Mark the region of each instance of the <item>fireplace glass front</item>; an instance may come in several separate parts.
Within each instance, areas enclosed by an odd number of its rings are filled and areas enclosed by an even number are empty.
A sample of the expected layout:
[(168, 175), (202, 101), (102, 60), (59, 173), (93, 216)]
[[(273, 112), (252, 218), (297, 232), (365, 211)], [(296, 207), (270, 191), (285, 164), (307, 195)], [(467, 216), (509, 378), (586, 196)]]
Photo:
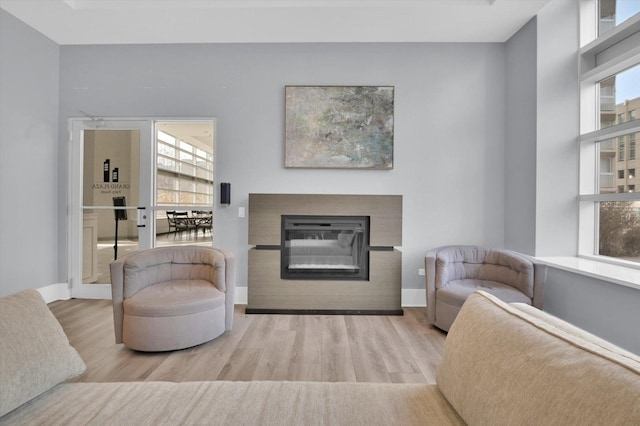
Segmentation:
[(300, 279), (317, 280), (321, 279), (342, 280), (369, 280), (369, 216), (282, 216), (281, 269), (281, 279)]

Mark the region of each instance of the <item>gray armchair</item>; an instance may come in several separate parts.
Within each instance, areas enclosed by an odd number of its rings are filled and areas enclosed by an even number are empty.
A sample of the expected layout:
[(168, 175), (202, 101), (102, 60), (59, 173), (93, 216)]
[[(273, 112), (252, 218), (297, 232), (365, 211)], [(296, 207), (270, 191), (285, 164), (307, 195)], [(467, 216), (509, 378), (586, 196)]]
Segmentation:
[(425, 257), (425, 278), (428, 322), (443, 330), (448, 331), (462, 305), (468, 296), (477, 290), (483, 290), (506, 302), (521, 302), (542, 309), (544, 294), (544, 284), (546, 280), (546, 267), (540, 264), (536, 264), (528, 257), (519, 253), (503, 249), (492, 249), (474, 246), (445, 246), (428, 251)]
[(110, 264), (115, 332), (116, 343), (122, 343), (132, 349), (142, 351), (167, 351), (191, 347), (213, 339), (232, 327), (233, 319), (236, 265), (234, 256), (226, 250), (195, 246), (175, 246), (138, 251), (122, 257)]

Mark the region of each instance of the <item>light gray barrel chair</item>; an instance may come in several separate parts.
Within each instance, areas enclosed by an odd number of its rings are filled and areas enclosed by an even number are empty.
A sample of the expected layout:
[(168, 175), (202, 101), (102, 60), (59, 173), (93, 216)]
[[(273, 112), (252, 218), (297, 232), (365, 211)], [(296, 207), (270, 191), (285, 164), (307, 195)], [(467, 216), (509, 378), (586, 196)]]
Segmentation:
[(428, 251), (425, 257), (425, 278), (428, 322), (447, 332), (467, 297), (477, 290), (483, 290), (506, 302), (521, 302), (542, 309), (544, 296), (544, 286), (546, 279), (546, 266), (536, 263), (530, 258), (522, 254), (508, 250), (465, 245), (439, 247)]
[(236, 272), (236, 261), (233, 254), (223, 249), (197, 246), (173, 246), (143, 250), (123, 256), (110, 264), (115, 332), (115, 341), (135, 350), (144, 351), (167, 351), (191, 347), (211, 340), (232, 328), (233, 319)]

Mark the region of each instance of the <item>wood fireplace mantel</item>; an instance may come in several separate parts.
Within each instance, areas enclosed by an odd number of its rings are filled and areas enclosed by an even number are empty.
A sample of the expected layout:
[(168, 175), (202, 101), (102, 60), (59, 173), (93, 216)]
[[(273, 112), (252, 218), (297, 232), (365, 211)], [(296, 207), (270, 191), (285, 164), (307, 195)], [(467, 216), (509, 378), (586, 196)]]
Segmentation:
[[(401, 253), (398, 249), (402, 244), (402, 195), (345, 195), (309, 194), (249, 194), (249, 244), (253, 246), (249, 252), (248, 297), (247, 313), (351, 313), (374, 314), (402, 314), (401, 303)], [(280, 278), (280, 251), (283, 215), (369, 216), (370, 225), (369, 279), (356, 281), (346, 280), (293, 280)]]

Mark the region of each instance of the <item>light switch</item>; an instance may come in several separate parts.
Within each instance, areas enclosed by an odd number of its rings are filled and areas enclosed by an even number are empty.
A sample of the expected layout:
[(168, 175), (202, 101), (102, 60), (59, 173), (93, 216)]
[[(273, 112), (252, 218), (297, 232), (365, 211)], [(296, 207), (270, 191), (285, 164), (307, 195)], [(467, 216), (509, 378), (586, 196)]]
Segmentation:
[(238, 217), (240, 218), (244, 218), (245, 216), (245, 207), (242, 207), (242, 206), (238, 208)]

